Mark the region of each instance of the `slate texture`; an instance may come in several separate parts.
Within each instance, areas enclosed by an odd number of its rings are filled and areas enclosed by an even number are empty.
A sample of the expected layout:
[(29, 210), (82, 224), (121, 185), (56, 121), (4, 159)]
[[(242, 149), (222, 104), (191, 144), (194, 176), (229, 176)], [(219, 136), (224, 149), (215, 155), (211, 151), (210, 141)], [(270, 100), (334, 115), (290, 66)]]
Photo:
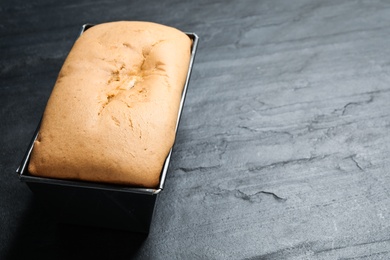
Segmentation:
[[(365, 1), (264, 0), (226, 1), (211, 0), (189, 1), (168, 0), (162, 1), (50, 1), (46, 0), (20, 1), (5, 0), (0, 3), (0, 102), (1, 106), (0, 175), (0, 259), (58, 259), (71, 257), (77, 259), (269, 259), (390, 259), (390, 251), (390, 35), (390, 2), (377, 0)], [(72, 226), (58, 226), (43, 211), (33, 195), (14, 173), (20, 162), (42, 113), (60, 67), (84, 23), (98, 23), (116, 20), (145, 20), (166, 24), (199, 35), (200, 41), (165, 188), (158, 201), (149, 237), (123, 232)]]

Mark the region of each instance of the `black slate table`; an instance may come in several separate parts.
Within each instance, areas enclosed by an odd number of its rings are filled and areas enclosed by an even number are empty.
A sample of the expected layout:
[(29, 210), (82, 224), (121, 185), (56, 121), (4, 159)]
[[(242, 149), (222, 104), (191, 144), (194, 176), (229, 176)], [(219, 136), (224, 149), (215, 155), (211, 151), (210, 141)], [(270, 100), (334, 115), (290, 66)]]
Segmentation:
[[(163, 1), (93, 1), (3, 0), (0, 4), (0, 101), (1, 105), (0, 214), (0, 259), (308, 259), (390, 259), (390, 2), (381, 0), (325, 1), (302, 0), (190, 1), (167, 0)], [(143, 20), (156, 22), (199, 34), (200, 42), (181, 122), (165, 187), (158, 201), (150, 233), (147, 237), (138, 234), (97, 228), (57, 225), (44, 210), (25, 184), (20, 183), (15, 173), (40, 118), (60, 68), (83, 23), (99, 23), (116, 20)]]

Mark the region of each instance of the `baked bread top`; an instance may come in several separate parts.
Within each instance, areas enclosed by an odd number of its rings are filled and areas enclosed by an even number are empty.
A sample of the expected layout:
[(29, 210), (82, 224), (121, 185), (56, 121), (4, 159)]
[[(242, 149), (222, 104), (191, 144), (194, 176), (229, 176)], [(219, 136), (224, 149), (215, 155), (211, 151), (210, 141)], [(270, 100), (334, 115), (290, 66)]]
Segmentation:
[(75, 43), (64, 63), (47, 104), (43, 117), (38, 137), (34, 144), (29, 165), (29, 173), (37, 176), (132, 185), (152, 188), (158, 185), (163, 164), (174, 142), (176, 125), (182, 92), (189, 67), (192, 41), (187, 35), (174, 28), (147, 22), (128, 22), (123, 21), (95, 25), (84, 32)]

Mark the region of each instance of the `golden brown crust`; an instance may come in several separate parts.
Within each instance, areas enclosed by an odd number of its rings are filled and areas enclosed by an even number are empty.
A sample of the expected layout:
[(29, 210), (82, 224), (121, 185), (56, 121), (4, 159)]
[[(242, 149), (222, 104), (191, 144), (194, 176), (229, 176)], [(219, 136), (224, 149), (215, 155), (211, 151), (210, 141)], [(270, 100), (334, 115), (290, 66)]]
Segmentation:
[(62, 67), (46, 108), (38, 137), (34, 144), (28, 171), (33, 175), (65, 179), (73, 179), (134, 185), (148, 187), (157, 187), (163, 164), (174, 142), (176, 122), (181, 96), (189, 65), (191, 41), (185, 34), (173, 28), (148, 22), (113, 22), (94, 26), (89, 29), (77, 40)]

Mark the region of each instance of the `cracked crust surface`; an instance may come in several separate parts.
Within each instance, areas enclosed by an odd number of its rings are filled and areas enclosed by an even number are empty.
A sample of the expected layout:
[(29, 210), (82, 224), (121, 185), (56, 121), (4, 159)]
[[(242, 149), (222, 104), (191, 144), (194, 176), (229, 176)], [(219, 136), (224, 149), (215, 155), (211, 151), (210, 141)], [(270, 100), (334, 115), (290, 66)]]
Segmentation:
[(34, 144), (28, 171), (33, 175), (65, 179), (72, 179), (151, 187), (157, 186), (164, 161), (174, 142), (176, 122), (181, 96), (189, 65), (191, 41), (187, 35), (173, 28), (148, 22), (113, 22), (94, 26), (89, 29), (77, 40), (63, 65), (45, 110), (38, 137)]

